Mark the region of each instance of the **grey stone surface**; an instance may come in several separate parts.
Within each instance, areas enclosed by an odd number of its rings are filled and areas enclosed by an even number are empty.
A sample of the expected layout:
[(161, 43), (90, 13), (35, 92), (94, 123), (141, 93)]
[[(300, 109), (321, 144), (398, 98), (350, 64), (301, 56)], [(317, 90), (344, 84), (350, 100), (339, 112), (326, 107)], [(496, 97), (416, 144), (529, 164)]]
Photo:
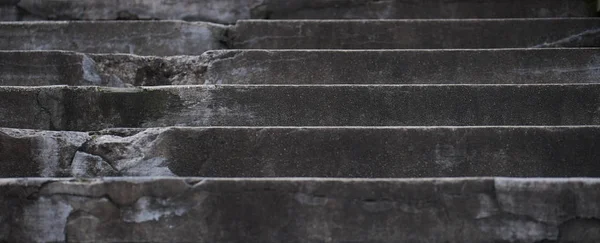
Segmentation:
[(550, 49), (452, 50), (370, 50), (366, 51), (330, 50), (290, 50), (286, 51), (252, 50), (243, 51), (231, 50), (210, 51), (204, 54), (207, 69), (202, 82), (212, 84), (451, 84), (455, 83), (472, 84), (535, 83), (595, 83), (600, 81), (600, 49), (581, 48), (583, 49)]
[(19, 13), (17, 7), (13, 6), (4, 6), (0, 4), (0, 21), (15, 21), (19, 20)]
[(600, 126), (583, 127), (353, 127), (210, 127), (190, 128), (176, 127), (141, 129), (114, 129), (88, 133), (36, 131), (0, 128), (0, 177), (27, 177), (48, 176), (71, 177), (124, 176), (189, 176), (212, 177), (322, 177), (391, 178), (424, 177), (514, 176), (527, 177), (600, 177), (600, 144), (595, 141), (600, 135)]
[(285, 85), (229, 86), (225, 85), (187, 86), (170, 86), (135, 88), (71, 87), (58, 86), (50, 87), (0, 87), (0, 117), (4, 117), (0, 122), (1, 127), (59, 130), (96, 130), (113, 127), (209, 126), (432, 126), (527, 125), (600, 125), (600, 84), (580, 84), (575, 85), (323, 85), (313, 86)]
[(19, 3), (20, 0), (0, 0), (0, 6), (5, 5), (3, 6), (10, 5), (17, 5), (15, 4)]
[(124, 54), (85, 54), (72, 52), (52, 51), (0, 51), (0, 85), (29, 86), (52, 85), (87, 85), (121, 87), (132, 86), (146, 86), (188, 84), (200, 84), (204, 82), (202, 77), (206, 68), (200, 56), (179, 56), (167, 57), (139, 56)]
[(201, 54), (206, 50), (223, 48), (222, 39), (227, 28), (224, 26), (200, 22), (193, 23), (176, 21), (132, 21), (110, 22), (75, 22), (55, 21), (53, 22), (16, 22), (0, 23), (0, 49), (7, 50), (66, 50), (101, 53), (126, 53), (144, 55), (160, 55), (158, 56), (189, 54)]
[(55, 177), (74, 176), (70, 168), (71, 162), (77, 150), (87, 141), (91, 139), (87, 133), (21, 130), (0, 128), (0, 177)]
[(209, 51), (200, 56), (181, 56), (163, 57), (114, 54), (86, 54), (70, 52), (42, 51), (0, 51), (0, 85), (7, 86), (74, 85), (93, 85), (119, 87), (137, 86), (212, 84), (455, 84), (558, 83), (598, 83), (600, 79), (600, 48), (566, 49), (552, 49), (425, 50), (367, 50), (363, 51), (333, 50), (225, 50)]
[[(113, 20), (122, 19), (126, 20), (137, 19), (164, 19), (198, 21), (206, 21), (218, 23), (234, 23), (239, 19), (246, 19), (251, 18), (251, 12), (255, 12), (255, 8), (262, 4), (263, 0), (201, 0), (167, 1), (144, 0), (130, 1), (108, 0), (62, 0), (54, 1), (20, 0), (18, 6), (28, 11), (36, 16), (49, 19), (62, 19), (67, 20), (71, 19), (82, 20)], [(586, 7), (582, 7), (578, 10), (568, 12), (571, 14), (588, 14), (585, 12), (580, 12), (580, 10), (586, 10)]]
[(450, 243), (473, 242), (567, 242), (590, 243), (599, 241), (600, 213), (599, 196), (600, 182), (596, 179), (522, 179), (514, 178), (363, 180), (349, 179), (335, 180), (313, 179), (221, 179), (187, 178), (183, 179), (116, 178), (89, 180), (23, 179), (0, 179), (0, 223), (0, 240), (11, 242), (241, 242), (382, 242), (446, 242)]
[(600, 18), (572, 18), (570, 19), (496, 19), (474, 20), (325, 20), (246, 20), (237, 22), (230, 34), (230, 47), (240, 49), (427, 49), (450, 48), (503, 48), (526, 47), (589, 47), (600, 46)]
[(450, 48), (506, 48), (529, 47), (593, 47), (600, 46), (600, 18), (574, 18), (567, 19), (431, 20), (327, 20), (303, 21), (298, 20), (282, 21), (240, 21), (234, 26), (226, 26), (197, 22), (161, 21), (119, 21), (97, 22), (20, 22), (0, 23), (0, 50), (67, 50), (83, 52), (112, 53), (122, 53), (163, 56), (176, 55), (201, 55), (205, 50), (218, 49), (427, 49)]
[(214, 0), (163, 1), (147, 0), (128, 1), (110, 0), (55, 0), (51, 1), (37, 0), (21, 0), (18, 6), (41, 18), (52, 19), (112, 20), (119, 19), (163, 19), (196, 20), (224, 23), (232, 23), (240, 19), (376, 19), (429, 18), (487, 18), (562, 17), (587, 17), (596, 16), (595, 2), (590, 0), (467, 0), (450, 1), (442, 0), (400, 0), (384, 1), (362, 0), (343, 1), (337, 0)]

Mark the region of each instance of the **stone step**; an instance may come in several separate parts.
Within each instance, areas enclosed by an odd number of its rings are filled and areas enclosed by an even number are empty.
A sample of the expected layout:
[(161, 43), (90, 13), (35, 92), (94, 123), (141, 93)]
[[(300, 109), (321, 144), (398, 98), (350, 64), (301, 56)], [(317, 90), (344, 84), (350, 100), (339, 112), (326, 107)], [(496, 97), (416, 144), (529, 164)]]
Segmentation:
[(118, 21), (96, 22), (8, 22), (0, 23), (0, 50), (67, 50), (94, 53), (123, 53), (164, 56), (175, 55), (199, 55), (209, 49), (429, 49), (452, 48), (508, 48), (531, 47), (600, 47), (600, 18), (574, 18), (572, 19), (494, 19), (472, 20), (368, 20), (261, 21), (255, 20), (239, 21), (235, 26), (227, 26), (197, 22), (163, 21)]
[(430, 0), (401, 0), (383, 1), (361, 0), (348, 1), (314, 0), (226, 0), (165, 1), (145, 0), (128, 1), (110, 0), (62, 0), (58, 1), (20, 0), (19, 7), (40, 18), (49, 19), (103, 20), (130, 19), (168, 19), (208, 21), (222, 23), (233, 23), (237, 20), (250, 18), (255, 19), (376, 19), (463, 18), (560, 17), (591, 17), (597, 15), (594, 0), (466, 0), (452, 1)]
[(325, 20), (299, 20), (277, 21), (251, 20), (239, 21), (230, 32), (230, 46), (241, 49), (422, 49), (473, 48), (561, 47), (600, 47), (600, 18), (572, 18), (570, 19), (496, 19), (474, 20)]
[(133, 54), (166, 56), (173, 55), (199, 55), (208, 50), (225, 48), (226, 26), (201, 22), (161, 21), (119, 21), (97, 22), (81, 22), (56, 21), (52, 22), (0, 22), (0, 50), (68, 50), (93, 53), (129, 53)]
[(0, 64), (0, 86), (80, 85), (90, 85), (119, 87), (132, 86), (215, 84), (512, 84), (541, 83), (600, 83), (600, 48), (562, 49), (543, 49), (398, 50), (309, 50), (227, 50), (209, 51), (200, 56), (173, 56), (169, 57), (139, 56), (124, 54), (86, 54), (71, 52), (41, 51), (0, 51)]
[(164, 178), (111, 178), (87, 180), (62, 180), (42, 178), (38, 179), (0, 179), (0, 219), (2, 223), (0, 240), (7, 242), (240, 242), (317, 242), (446, 242), (451, 243), (474, 242), (566, 242), (591, 243), (600, 241), (599, 220), (600, 180), (579, 178), (565, 179), (477, 178), (433, 179), (385, 179), (369, 180), (347, 179), (260, 179)]
[(535, 127), (518, 126), (514, 127), (198, 127), (192, 128), (176, 127), (141, 129), (111, 129), (94, 132), (42, 131), (0, 128), (0, 161), (0, 177), (91, 177), (120, 176), (189, 176), (212, 177), (343, 177), (376, 178), (488, 176), (553, 177), (600, 177), (600, 145), (597, 141), (600, 134), (600, 126)]
[(137, 88), (71, 87), (63, 86), (27, 87), (0, 86), (0, 118), (0, 127), (60, 130), (96, 130), (113, 127), (211, 126), (469, 126), (492, 125), (600, 125), (600, 84), (578, 84), (574, 85), (279, 85), (166, 86)]

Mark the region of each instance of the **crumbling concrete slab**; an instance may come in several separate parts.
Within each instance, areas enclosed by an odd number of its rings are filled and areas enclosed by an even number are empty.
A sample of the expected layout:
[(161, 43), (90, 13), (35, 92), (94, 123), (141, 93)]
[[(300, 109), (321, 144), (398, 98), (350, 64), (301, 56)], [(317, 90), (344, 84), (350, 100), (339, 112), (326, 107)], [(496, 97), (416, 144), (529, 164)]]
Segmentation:
[(236, 242), (240, 239), (251, 242), (338, 242), (358, 241), (393, 242), (400, 239), (412, 242), (565, 242), (596, 242), (600, 240), (599, 227), (600, 208), (598, 204), (600, 183), (598, 179), (520, 179), (516, 178), (440, 179), (385, 179), (369, 180), (347, 179), (252, 179), (162, 178), (109, 178), (89, 180), (23, 179), (0, 179), (0, 241), (16, 242)]
[(400, 0), (384, 1), (362, 0), (345, 1), (323, 0), (215, 0), (169, 1), (141, 0), (131, 1), (107, 0), (55, 0), (51, 1), (33, 0), (20, 0), (18, 6), (38, 17), (46, 19), (103, 20), (132, 19), (167, 19), (197, 21), (207, 21), (219, 23), (234, 23), (238, 20), (245, 19), (429, 19), (452, 18), (538, 18), (561, 17), (591, 17), (596, 16), (595, 5), (594, 1), (586, 0), (507, 0), (503, 1), (485, 0), (466, 0), (452, 1), (430, 0)]
[(0, 136), (0, 177), (93, 177), (116, 176), (189, 176), (212, 177), (339, 177), (374, 178), (504, 176), (539, 177), (600, 177), (600, 145), (595, 142), (600, 134), (600, 128), (596, 126), (576, 127), (520, 127), (202, 127), (192, 128), (174, 127), (143, 129), (112, 129), (94, 132), (40, 131), (1, 128)]
[(273, 50), (224, 50), (208, 51), (199, 56), (177, 56), (163, 57), (122, 54), (87, 54), (71, 52), (43, 51), (0, 51), (0, 73), (0, 86), (82, 85), (91, 85), (116, 87), (172, 85), (221, 84), (513, 84), (572, 83), (600, 83), (600, 48), (560, 49), (545, 49), (417, 50)]
[(226, 30), (225, 26), (201, 22), (192, 23), (177, 21), (131, 21), (109, 22), (86, 22), (51, 21), (47, 22), (10, 22), (0, 23), (0, 49), (7, 50), (69, 50), (96, 53), (126, 53), (144, 55), (155, 55), (162, 56), (184, 54), (201, 54), (206, 50), (223, 48), (222, 39)]
[(600, 115), (597, 111), (600, 104), (600, 84), (554, 84), (550, 85), (234, 85), (168, 86), (132, 88), (74, 87), (59, 86), (49, 87), (0, 87), (0, 118), (0, 126), (16, 128), (87, 131), (115, 127), (206, 126), (475, 126), (498, 125), (600, 125)]

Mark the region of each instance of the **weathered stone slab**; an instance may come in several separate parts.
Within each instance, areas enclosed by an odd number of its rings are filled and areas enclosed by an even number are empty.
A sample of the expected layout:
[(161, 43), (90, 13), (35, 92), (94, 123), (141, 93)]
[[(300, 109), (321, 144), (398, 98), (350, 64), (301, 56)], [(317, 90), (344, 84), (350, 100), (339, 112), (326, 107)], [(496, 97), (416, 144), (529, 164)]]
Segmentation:
[(90, 85), (119, 87), (143, 85), (147, 86), (179, 84), (200, 84), (204, 82), (202, 78), (206, 68), (200, 56), (178, 56), (168, 57), (140, 56), (124, 54), (85, 54), (73, 52), (51, 51), (0, 51), (0, 85), (29, 86), (52, 85)]
[(583, 49), (550, 49), (452, 50), (371, 50), (367, 51), (317, 50), (300, 51), (296, 50), (246, 50), (242, 51), (232, 50), (210, 51), (204, 54), (206, 69), (206, 73), (203, 78), (203, 83), (222, 84), (461, 84), (554, 83), (595, 83), (600, 81), (600, 49), (581, 48)]
[(107, 53), (126, 53), (144, 55), (156, 55), (160, 56), (190, 54), (188, 55), (201, 54), (208, 49), (219, 49), (223, 47), (222, 41), (226, 27), (202, 22), (158, 21), (74, 22), (55, 21), (53, 22), (16, 22), (0, 23), (0, 49), (7, 50), (68, 50), (84, 52)]
[(454, 125), (458, 126), (503, 125), (600, 125), (600, 85), (593, 84), (579, 85), (337, 85), (303, 86), (292, 85), (224, 86), (170, 86), (136, 88), (66, 87), (0, 87), (0, 94), (0, 127), (60, 130), (96, 130), (113, 127), (209, 126), (443, 126)]
[[(252, 17), (251, 14), (256, 12), (255, 8), (259, 8), (262, 4), (263, 0), (203, 0), (169, 1), (142, 0), (130, 1), (108, 0), (77, 0), (73, 1), (69, 0), (49, 1), (27, 0), (20, 0), (18, 6), (39, 17), (50, 19), (60, 19), (67, 20), (71, 19), (80, 20), (134, 20), (139, 19), (143, 20), (158, 19), (163, 19), (197, 21), (206, 21), (220, 23), (234, 23), (239, 19), (247, 19)], [(582, 14), (586, 12), (574, 11), (570, 11), (570, 14)], [(582, 5), (581, 10), (585, 10), (586, 7)], [(580, 5), (578, 2), (573, 4)]]
[[(71, 168), (75, 153), (91, 138), (87, 133), (77, 132), (64, 132), (42, 131), (7, 129), (0, 128), (0, 177), (62, 177), (75, 176), (74, 170), (78, 169), (78, 167)], [(94, 175), (93, 170), (86, 175)], [(91, 162), (86, 165), (93, 165)], [(104, 175), (110, 175), (108, 172)]]
[(7, 86), (72, 85), (92, 85), (117, 87), (134, 86), (213, 84), (475, 84), (544, 83), (596, 83), (600, 81), (600, 48), (582, 48), (578, 49), (527, 49), (443, 50), (373, 50), (363, 51), (329, 50), (310, 51), (298, 50), (229, 50), (209, 51), (200, 56), (181, 56), (163, 57), (114, 54), (85, 54), (70, 52), (40, 51), (0, 51), (0, 74), (0, 85)]
[(454, 1), (430, 0), (398, 0), (386, 1), (356, 0), (352, 1), (316, 0), (204, 0), (170, 1), (141, 0), (131, 1), (107, 0), (55, 0), (51, 1), (35, 0), (21, 0), (19, 6), (39, 17), (50, 19), (107, 20), (126, 19), (167, 19), (208, 21), (222, 23), (233, 23), (237, 20), (244, 19), (369, 19), (463, 18), (505, 18), (548, 17), (589, 17), (596, 16), (594, 1), (586, 0), (510, 0), (506, 1), (484, 0), (464, 0)]
[(343, 177), (374, 178), (432, 177), (483, 176), (562, 177), (600, 177), (600, 145), (596, 141), (600, 134), (600, 126), (584, 127), (331, 127), (226, 127), (192, 128), (115, 129), (89, 133), (36, 131), (0, 128), (0, 166), (0, 177), (27, 177), (48, 176), (71, 177), (133, 176), (190, 176), (213, 177)]
[(600, 46), (600, 18), (573, 18), (571, 19), (498, 19), (472, 20), (272, 20), (268, 21), (258, 20), (249, 20), (239, 21), (231, 32), (230, 47), (240, 49), (430, 49), (453, 48), (504, 48), (527, 47), (589, 47)]
[(8, 179), (0, 180), (0, 211), (1, 217), (0, 240), (11, 242), (267, 242), (447, 242), (596, 242), (600, 240), (599, 227), (600, 208), (598, 204), (600, 181), (596, 179), (520, 179), (498, 178), (464, 179), (389, 179), (367, 180), (346, 179), (336, 180), (314, 179), (214, 179), (194, 178), (178, 179), (168, 178), (156, 179), (109, 178), (100, 180)]
[(234, 26), (228, 27), (200, 22), (154, 21), (67, 22), (18, 22), (0, 23), (0, 50), (67, 50), (83, 52), (112, 53), (123, 53), (164, 56), (173, 55), (199, 55), (210, 49), (396, 49), (479, 48), (546, 47), (600, 47), (600, 18), (576, 18), (574, 19), (559, 19), (441, 20), (329, 20), (301, 21), (297, 20), (283, 21), (240, 21)]

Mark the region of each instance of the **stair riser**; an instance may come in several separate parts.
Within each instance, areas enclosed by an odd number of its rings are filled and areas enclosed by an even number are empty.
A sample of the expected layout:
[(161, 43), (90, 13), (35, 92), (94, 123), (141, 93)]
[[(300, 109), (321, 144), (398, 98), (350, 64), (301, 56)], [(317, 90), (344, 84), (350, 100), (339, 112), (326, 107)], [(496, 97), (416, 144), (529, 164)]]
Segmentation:
[(348, 177), (381, 178), (481, 176), (557, 177), (600, 176), (600, 144), (596, 142), (600, 134), (600, 127), (489, 127), (485, 128), (162, 128), (143, 130), (120, 130), (95, 133), (65, 132), (37, 132), (3, 128), (0, 137), (0, 172), (2, 177), (45, 177), (148, 176), (254, 177)]
[(66, 52), (46, 52), (12, 51), (0, 52), (0, 60), (11, 60), (0, 64), (0, 85), (28, 86), (49, 85), (91, 85), (120, 87), (132, 85), (136, 86), (208, 84), (501, 84), (542, 83), (596, 83), (600, 81), (600, 49), (531, 49), (497, 50), (391, 51), (295, 51), (233, 50), (210, 51), (200, 56), (153, 57), (111, 54), (103, 55)]
[(128, 53), (132, 54), (165, 56), (172, 55), (199, 55), (207, 50), (224, 48), (223, 41), (225, 26), (199, 22), (192, 23), (173, 21), (160, 22), (148, 21), (100, 22), (61, 22), (22, 22), (0, 23), (0, 49), (5, 50), (69, 50), (94, 53)]
[(512, 0), (508, 1), (480, 0), (441, 1), (437, 0), (405, 0), (383, 1), (360, 0), (356, 1), (298, 0), (279, 1), (275, 0), (230, 0), (226, 1), (218, 0), (163, 2), (152, 0), (123, 1), (113, 0), (87, 0), (51, 1), (21, 0), (19, 6), (39, 17), (53, 19), (93, 19), (104, 20), (127, 19), (165, 19), (200, 20), (223, 23), (235, 23), (236, 20), (252, 18), (257, 19), (374, 19), (459, 18), (562, 17), (587, 17), (596, 16), (594, 1), (586, 0)]
[(600, 85), (436, 85), (432, 86), (180, 86), (128, 89), (85, 87), (4, 87), (0, 88), (0, 103), (4, 104), (0, 112), (0, 127), (60, 130), (96, 130), (113, 127), (203, 126), (426, 126), (531, 125), (600, 125)]
[(250, 20), (237, 22), (230, 34), (232, 39), (229, 46), (239, 49), (432, 49), (455, 48), (496, 48), (539, 47), (589, 47), (600, 46), (600, 19), (525, 19), (511, 20), (507, 19), (491, 20), (431, 20), (427, 21), (409, 20), (369, 21), (268, 21)]
[(0, 50), (67, 50), (83, 52), (110, 53), (123, 53), (164, 56), (173, 55), (199, 55), (211, 49), (403, 49), (474, 48), (562, 47), (591, 47), (600, 46), (600, 19), (588, 18), (582, 19), (453, 20), (436, 20), (420, 21), (416, 20), (358, 21), (240, 21), (234, 26), (225, 26), (196, 22), (192, 23), (173, 21), (151, 22), (136, 21), (86, 22), (24, 22), (0, 23)]
[(227, 180), (191, 178), (187, 179), (113, 179), (85, 181), (68, 181), (21, 179), (0, 181), (0, 211), (3, 228), (0, 240), (11, 242), (237, 242), (241, 239), (248, 242), (395, 242), (399, 240), (414, 242), (541, 242), (546, 241), (569, 242), (596, 242), (600, 237), (598, 233), (600, 210), (598, 206), (600, 182), (594, 179), (550, 180), (503, 179), (357, 180)]

